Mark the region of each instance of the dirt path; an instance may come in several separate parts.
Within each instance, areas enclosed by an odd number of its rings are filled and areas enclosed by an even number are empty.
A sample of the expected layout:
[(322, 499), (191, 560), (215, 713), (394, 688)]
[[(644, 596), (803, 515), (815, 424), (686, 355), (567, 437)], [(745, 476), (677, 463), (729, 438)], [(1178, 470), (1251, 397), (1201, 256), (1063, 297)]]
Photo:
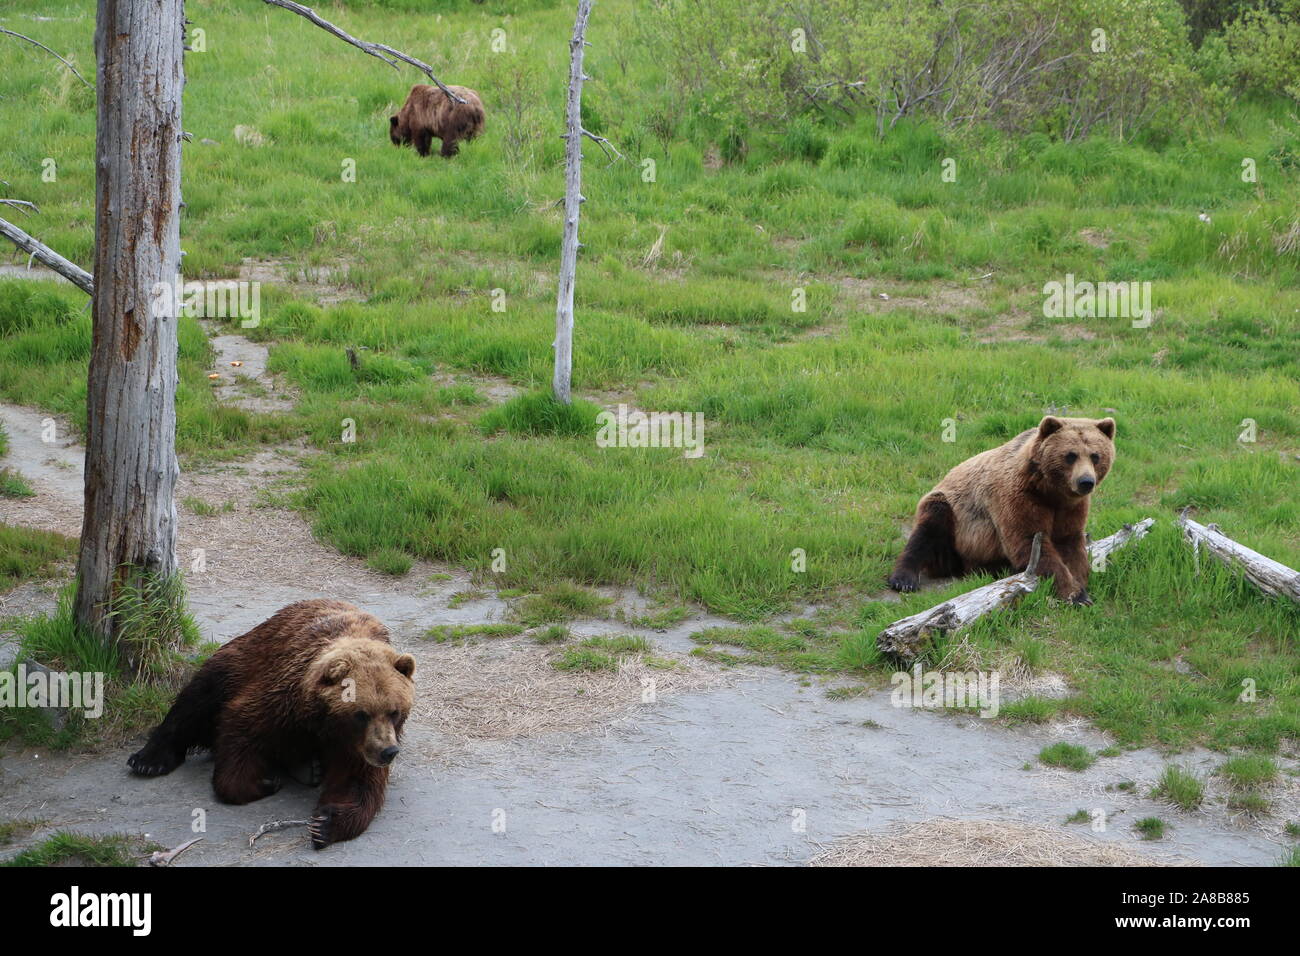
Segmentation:
[[(937, 833), (967, 832), (972, 861), (1005, 833), (1011, 859), (1069, 859), (1080, 841), (1095, 846), (1103, 861), (1178, 859), (1225, 865), (1272, 865), (1287, 845), (1279, 826), (1300, 815), (1295, 778), (1285, 774), (1263, 825), (1236, 819), (1220, 804), (1191, 815), (1164, 808), (1146, 797), (1167, 761), (1148, 749), (1102, 759), (1083, 774), (1045, 768), (1035, 758), (1045, 744), (1066, 739), (1099, 750), (1109, 741), (1082, 722), (1014, 731), (971, 717), (894, 708), (887, 690), (840, 701), (826, 697), (826, 686), (775, 670), (740, 667), (725, 672), (688, 655), (692, 632), (727, 622), (699, 614), (666, 632), (639, 631), (609, 619), (578, 622), (574, 635), (641, 633), (676, 667), (656, 675), (631, 664), (616, 674), (566, 677), (549, 665), (552, 653), (523, 636), (438, 644), (422, 636), (432, 625), (500, 622), (510, 610), (500, 598), (452, 599), (472, 586), (465, 571), (419, 564), (403, 578), (384, 577), (316, 542), (301, 515), (267, 503), (265, 493), (293, 486), (305, 448), (266, 450), (240, 463), (183, 473), (179, 492), (181, 562), (203, 549), (204, 570), (187, 573), (191, 605), (206, 637), (227, 641), (291, 601), (327, 595), (352, 601), (386, 620), (399, 647), (417, 655), (421, 692), (405, 749), (395, 768), (387, 806), (363, 838), (313, 854), (301, 827), (268, 834), (250, 849), (247, 838), (266, 820), (304, 818), (314, 794), (296, 783), (250, 807), (223, 807), (211, 797), (209, 760), (193, 759), (165, 779), (141, 780), (126, 773), (127, 747), (96, 755), (55, 755), (11, 748), (0, 756), (0, 817), (39, 817), (51, 828), (144, 834), (167, 847), (189, 840), (195, 809), (206, 811), (206, 838), (176, 864), (781, 864), (886, 857), (853, 839), (898, 825), (950, 819)], [(67, 442), (43, 443), (41, 412), (0, 404), (12, 448), (0, 464), (21, 471), (39, 492), (34, 499), (0, 499), (0, 521), (77, 533), (80, 525), (82, 449)], [(52, 608), (53, 588), (28, 584), (3, 597), (11, 610)], [(1158, 845), (1137, 842), (1131, 824), (1153, 814), (1168, 821), (1172, 834)], [(1062, 822), (1078, 810), (1104, 810), (1109, 824), (1104, 833)], [(1199, 751), (1177, 759), (1205, 776), (1223, 756)], [(955, 862), (949, 835), (937, 839), (932, 862)], [(645, 604), (633, 592), (607, 592), (633, 615)], [(657, 677), (653, 699), (643, 700), (646, 676)]]

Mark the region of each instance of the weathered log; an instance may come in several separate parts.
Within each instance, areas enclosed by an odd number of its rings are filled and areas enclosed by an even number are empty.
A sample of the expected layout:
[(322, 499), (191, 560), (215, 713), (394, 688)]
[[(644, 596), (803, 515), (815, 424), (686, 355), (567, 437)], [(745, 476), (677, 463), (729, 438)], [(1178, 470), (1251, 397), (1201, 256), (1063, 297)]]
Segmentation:
[(43, 265), (72, 282), (88, 294), (93, 295), (94, 289), (93, 276), (8, 221), (0, 218), (0, 235), (9, 240)]
[(1146, 518), (1134, 524), (1126, 525), (1114, 534), (1098, 541), (1089, 543), (1088, 548), (1090, 561), (1093, 571), (1103, 572), (1110, 555), (1132, 541), (1143, 538), (1154, 524), (1155, 518)]
[(1191, 544), (1198, 556), (1202, 546), (1215, 557), (1231, 568), (1240, 569), (1248, 581), (1267, 595), (1287, 598), (1300, 603), (1300, 572), (1238, 543), (1221, 532), (1216, 525), (1203, 525), (1189, 518), (1185, 510), (1177, 520), (1186, 541)]
[[(1041, 580), (1036, 572), (1040, 556), (1042, 532), (1035, 535), (1030, 558), (1026, 570), (957, 596), (933, 608), (894, 622), (882, 630), (877, 637), (877, 648), (883, 652), (907, 660), (914, 659), (931, 634), (956, 631), (992, 611), (1012, 604), (1036, 589)], [(1112, 553), (1130, 542), (1145, 537), (1155, 519), (1147, 518), (1134, 525), (1127, 525), (1111, 536), (1089, 544), (1089, 554), (1095, 567), (1105, 562)]]
[(557, 292), (556, 331), (554, 342), (553, 394), (556, 401), (568, 405), (571, 400), (572, 339), (574, 316), (574, 290), (578, 249), (578, 228), (581, 203), (586, 200), (581, 194), (581, 148), (584, 131), (581, 124), (581, 94), (585, 75), (583, 71), (585, 32), (593, 0), (579, 0), (573, 33), (570, 42), (570, 67), (566, 113), (565, 154), (566, 183), (560, 269)]

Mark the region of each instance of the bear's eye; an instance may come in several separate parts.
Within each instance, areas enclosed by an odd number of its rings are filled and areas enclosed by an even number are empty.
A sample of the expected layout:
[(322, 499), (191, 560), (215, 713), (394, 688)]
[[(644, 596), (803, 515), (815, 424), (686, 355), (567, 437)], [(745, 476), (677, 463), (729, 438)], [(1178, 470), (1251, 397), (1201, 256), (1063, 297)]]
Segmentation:
[(1094, 453), (1090, 456), (1093, 464), (1095, 465), (1099, 463), (1100, 457), (1098, 453)]
[(395, 710), (390, 713), (389, 717), (391, 722), (395, 723), (399, 720), (400, 716), (400, 712)]
[(1068, 464), (1073, 464), (1078, 458), (1078, 454), (1074, 452), (1071, 452), (1066, 455), (1066, 459), (1065, 459)]
[(358, 724), (363, 724), (369, 721), (370, 718), (367, 712), (359, 711), (354, 716), (354, 721)]

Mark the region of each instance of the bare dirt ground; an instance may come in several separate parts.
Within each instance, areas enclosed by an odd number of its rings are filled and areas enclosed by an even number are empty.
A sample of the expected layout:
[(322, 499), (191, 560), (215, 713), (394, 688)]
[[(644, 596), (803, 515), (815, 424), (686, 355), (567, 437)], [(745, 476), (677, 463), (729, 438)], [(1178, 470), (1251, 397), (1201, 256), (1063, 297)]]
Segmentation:
[[(638, 630), (609, 618), (572, 624), (573, 638), (632, 633), (652, 641), (656, 666), (629, 660), (616, 672), (572, 674), (551, 666), (563, 645), (538, 645), (527, 635), (436, 643), (424, 635), (435, 625), (492, 623), (508, 619), (510, 606), (491, 591), (467, 601), (462, 593), (483, 587), (461, 569), (420, 564), (400, 579), (381, 575), (317, 542), (302, 516), (279, 505), (278, 493), (296, 485), (306, 448), (266, 449), (245, 460), (183, 473), (179, 489), (180, 551), (194, 613), (206, 638), (228, 641), (292, 601), (321, 596), (344, 598), (378, 615), (391, 629), (396, 646), (417, 656), (420, 695), (390, 787), (387, 806), (363, 838), (314, 853), (301, 826), (268, 833), (250, 847), (249, 838), (266, 820), (305, 818), (315, 801), (311, 788), (291, 783), (275, 796), (245, 807), (222, 806), (211, 796), (209, 759), (193, 758), (167, 778), (131, 777), (124, 760), (138, 742), (103, 753), (53, 754), (11, 747), (0, 754), (0, 818), (40, 818), (44, 826), (11, 848), (14, 852), (56, 829), (139, 834), (170, 848), (191, 839), (197, 810), (206, 816), (204, 839), (173, 865), (470, 864), (938, 864), (1187, 863), (1269, 866), (1287, 846), (1280, 825), (1300, 814), (1300, 788), (1288, 774), (1269, 796), (1274, 811), (1261, 821), (1227, 811), (1210, 781), (1207, 810), (1183, 814), (1147, 797), (1167, 759), (1149, 750), (1127, 751), (1078, 773), (1041, 766), (1035, 756), (1045, 744), (1065, 740), (1100, 750), (1109, 741), (1082, 721), (1019, 731), (970, 716), (894, 708), (887, 689), (838, 700), (826, 696), (829, 684), (758, 667), (721, 668), (689, 656), (694, 631), (730, 623), (701, 613), (666, 631)], [(0, 404), (11, 450), (0, 464), (21, 472), (38, 492), (34, 499), (0, 499), (0, 522), (79, 533), (83, 451), (60, 423), (53, 444), (41, 440), (47, 416), (38, 410)], [(0, 614), (47, 612), (54, 604), (56, 583), (35, 583), (0, 596)], [(1131, 824), (1153, 814), (1170, 824), (1170, 835), (1158, 843), (1139, 842)], [(1195, 751), (1175, 758), (1205, 777), (1221, 755)], [(634, 592), (608, 591), (629, 617), (643, 611), (647, 601)], [(243, 358), (250, 380), (266, 388), (264, 355)], [(1105, 829), (1063, 823), (1081, 809), (1105, 819)], [(262, 347), (245, 342), (222, 345), (220, 355), (247, 354)], [(13, 660), (14, 648), (0, 643), (0, 664)]]

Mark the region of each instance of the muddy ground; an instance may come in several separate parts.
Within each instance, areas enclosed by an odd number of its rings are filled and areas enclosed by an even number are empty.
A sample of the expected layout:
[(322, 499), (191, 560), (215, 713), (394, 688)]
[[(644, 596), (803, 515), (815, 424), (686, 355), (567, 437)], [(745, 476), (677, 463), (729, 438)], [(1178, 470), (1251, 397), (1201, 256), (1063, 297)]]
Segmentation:
[[(492, 590), (466, 601), (475, 586), (462, 569), (418, 565), (401, 579), (381, 575), (315, 541), (303, 517), (276, 504), (276, 494), (294, 485), (307, 449), (288, 447), (183, 474), (178, 492), (182, 565), (202, 548), (206, 569), (187, 574), (191, 606), (206, 638), (228, 641), (291, 601), (326, 595), (352, 601), (388, 623), (396, 646), (417, 656), (420, 694), (383, 811), (363, 838), (313, 853), (301, 826), (268, 833), (250, 847), (249, 838), (266, 820), (306, 818), (315, 800), (312, 788), (292, 783), (269, 799), (244, 807), (220, 806), (210, 793), (210, 760), (196, 757), (166, 778), (135, 779), (124, 764), (133, 744), (94, 754), (47, 753), (10, 747), (0, 755), (0, 818), (40, 818), (45, 825), (4, 852), (14, 852), (55, 829), (138, 834), (169, 848), (190, 840), (197, 809), (207, 814), (205, 838), (173, 865), (522, 864), (783, 864), (903, 861), (953, 864), (993, 862), (1274, 864), (1289, 843), (1280, 826), (1300, 815), (1300, 788), (1289, 774), (1270, 796), (1273, 812), (1259, 820), (1225, 809), (1211, 779), (1206, 810), (1184, 814), (1147, 797), (1169, 757), (1144, 749), (1104, 758), (1082, 773), (1044, 767), (1035, 760), (1041, 747), (1062, 739), (1100, 750), (1110, 741), (1083, 722), (1014, 730), (971, 716), (894, 708), (887, 689), (841, 700), (826, 696), (833, 684), (758, 667), (723, 668), (688, 656), (693, 632), (727, 622), (700, 613), (667, 631), (638, 630), (611, 618), (573, 623), (574, 636), (640, 633), (672, 667), (652, 668), (631, 661), (618, 673), (571, 675), (550, 666), (556, 648), (537, 645), (527, 635), (437, 643), (424, 635), (432, 625), (501, 622), (511, 610)], [(77, 534), (80, 526), (82, 450), (59, 422), (54, 443), (42, 442), (44, 412), (0, 404), (11, 448), (0, 464), (22, 473), (38, 493), (31, 499), (0, 499), (0, 521)], [(260, 346), (225, 334), (216, 340), (222, 401), (292, 401), (266, 374)], [(37, 583), (0, 595), (0, 615), (49, 611), (57, 585)], [(1153, 814), (1170, 824), (1168, 837), (1156, 843), (1138, 841), (1131, 824)], [(1175, 758), (1205, 776), (1222, 755), (1195, 751)], [(1081, 809), (1105, 814), (1105, 830), (1063, 822)], [(629, 617), (647, 603), (634, 592), (608, 591)], [(233, 355), (251, 386), (229, 374)], [(0, 646), (0, 664), (13, 659), (13, 643)]]

